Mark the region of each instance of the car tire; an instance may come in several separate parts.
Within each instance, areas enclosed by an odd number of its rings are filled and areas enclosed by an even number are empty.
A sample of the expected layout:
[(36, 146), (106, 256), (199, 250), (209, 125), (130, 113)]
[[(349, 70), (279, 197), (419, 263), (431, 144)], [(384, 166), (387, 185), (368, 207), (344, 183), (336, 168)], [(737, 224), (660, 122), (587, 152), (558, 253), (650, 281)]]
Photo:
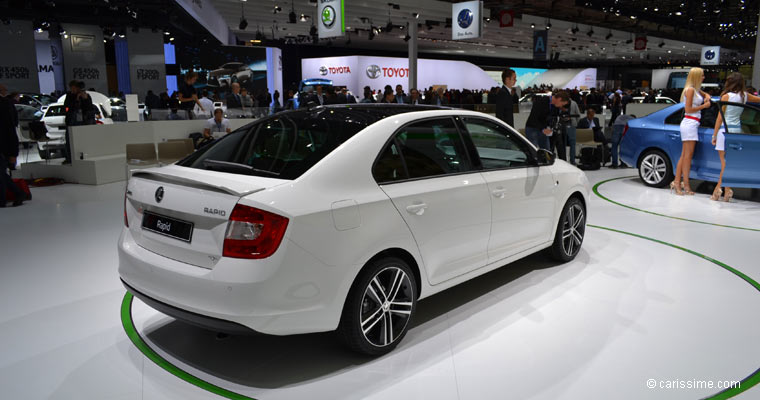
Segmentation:
[(639, 176), (643, 183), (648, 186), (659, 188), (667, 186), (674, 178), (672, 165), (668, 156), (663, 151), (653, 149), (647, 151), (642, 155), (638, 164), (638, 168)]
[(384, 257), (370, 262), (358, 276), (348, 294), (338, 330), (338, 334), (346, 346), (352, 350), (369, 356), (380, 356), (393, 350), (404, 337), (415, 312), (418, 295), (415, 276), (408, 264), (400, 258), (392, 257)]
[(582, 245), (585, 236), (586, 218), (586, 209), (582, 201), (575, 197), (571, 197), (564, 206), (556, 229), (554, 241), (549, 251), (550, 255), (554, 260), (562, 262), (568, 262), (574, 259), (577, 255)]

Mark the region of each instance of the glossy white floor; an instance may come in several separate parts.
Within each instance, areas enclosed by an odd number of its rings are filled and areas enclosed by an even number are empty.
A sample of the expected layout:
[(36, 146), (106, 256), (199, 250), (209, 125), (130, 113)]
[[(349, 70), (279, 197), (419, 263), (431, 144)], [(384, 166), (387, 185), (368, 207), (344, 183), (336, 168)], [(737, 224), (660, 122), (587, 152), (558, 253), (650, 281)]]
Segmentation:
[[(172, 321), (135, 300), (133, 310), (135, 326), (149, 346), (175, 366), (201, 380), (245, 396), (260, 399), (300, 399), (421, 398), (438, 399), (701, 399), (720, 392), (719, 383), (744, 379), (760, 368), (760, 318), (760, 291), (735, 274), (708, 259), (662, 243), (609, 230), (589, 227), (582, 252), (574, 262), (557, 266), (538, 254), (421, 302), (415, 324), (400, 347), (389, 355), (372, 361), (345, 352), (330, 334), (289, 337), (222, 337)], [(222, 398), (167, 371), (144, 355), (126, 335), (119, 315), (124, 292), (116, 272), (116, 243), (122, 223), (123, 183), (97, 187), (72, 185), (33, 189), (34, 200), (21, 207), (0, 210), (0, 399), (198, 399)], [(760, 281), (760, 265), (757, 261), (760, 231), (737, 228), (760, 229), (760, 202), (740, 200), (729, 204), (709, 202), (707, 193), (691, 197), (675, 197), (666, 190), (652, 190), (631, 179), (616, 179), (600, 185), (599, 192), (609, 200), (642, 210), (627, 208), (594, 195), (589, 206), (589, 223), (652, 238), (699, 252)], [(634, 174), (635, 170), (605, 170), (588, 173), (592, 183)], [(760, 385), (736, 396), (741, 399), (760, 399)], [(701, 223), (646, 213), (640, 210), (705, 222)], [(740, 195), (757, 198), (756, 193), (744, 190)], [(713, 380), (713, 389), (702, 387)]]

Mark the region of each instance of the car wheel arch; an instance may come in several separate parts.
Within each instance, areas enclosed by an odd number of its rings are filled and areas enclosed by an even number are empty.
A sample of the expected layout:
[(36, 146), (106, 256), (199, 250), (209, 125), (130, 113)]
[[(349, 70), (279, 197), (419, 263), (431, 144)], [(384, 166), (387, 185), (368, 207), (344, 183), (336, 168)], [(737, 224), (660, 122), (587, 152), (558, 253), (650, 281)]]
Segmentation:
[(353, 287), (357, 280), (373, 261), (386, 257), (396, 257), (401, 259), (407, 263), (414, 273), (416, 280), (417, 299), (421, 296), (422, 280), (422, 272), (416, 259), (410, 252), (405, 249), (397, 247), (393, 247), (381, 251), (369, 258), (357, 272), (354, 276), (350, 287)]
[(656, 146), (651, 146), (644, 149), (639, 153), (637, 157), (636, 168), (638, 169), (640, 166), (644, 156), (649, 152), (652, 151), (657, 151), (661, 152), (667, 157), (667, 161), (671, 162), (671, 166), (673, 166), (672, 158), (671, 157), (667, 150), (661, 148)]

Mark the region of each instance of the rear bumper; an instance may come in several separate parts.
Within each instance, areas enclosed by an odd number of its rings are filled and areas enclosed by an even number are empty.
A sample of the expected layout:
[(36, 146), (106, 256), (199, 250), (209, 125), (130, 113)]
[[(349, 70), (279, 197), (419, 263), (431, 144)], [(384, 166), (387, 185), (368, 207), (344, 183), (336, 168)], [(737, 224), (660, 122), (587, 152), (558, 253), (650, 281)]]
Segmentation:
[(224, 331), (237, 330), (227, 323), (240, 325), (257, 332), (274, 335), (284, 335), (330, 331), (337, 328), (349, 285), (343, 281), (354, 275), (347, 268), (326, 265), (286, 238), (273, 256), (263, 260), (249, 260), (222, 258), (211, 270), (170, 259), (142, 248), (134, 241), (128, 228), (124, 228), (118, 244), (119, 274), (124, 283), (137, 295), (161, 304), (156, 307), (170, 306), (165, 312), (182, 320), (198, 321), (192, 314), (200, 316), (200, 325)]
[(256, 332), (247, 327), (234, 322), (224, 320), (210, 317), (194, 313), (175, 307), (152, 298), (138, 291), (122, 280), (122, 283), (128, 291), (152, 308), (162, 313), (181, 321), (206, 329), (218, 332), (223, 332), (233, 334), (250, 334)]

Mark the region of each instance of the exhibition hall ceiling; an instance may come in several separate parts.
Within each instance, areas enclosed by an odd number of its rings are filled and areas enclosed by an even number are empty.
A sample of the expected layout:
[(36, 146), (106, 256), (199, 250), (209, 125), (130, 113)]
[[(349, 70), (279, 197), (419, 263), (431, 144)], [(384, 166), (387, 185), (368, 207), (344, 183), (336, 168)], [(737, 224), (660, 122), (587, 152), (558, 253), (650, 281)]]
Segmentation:
[[(680, 5), (686, 1), (552, 1), (548, 0), (524, 1), (484, 0), (484, 14), (491, 17), (484, 21), (485, 33), (482, 38), (464, 42), (451, 40), (450, 18), (452, 1), (421, 0), (365, 1), (346, 0), (346, 37), (330, 41), (331, 46), (403, 51), (408, 47), (404, 40), (407, 23), (417, 23), (419, 27), (419, 52), (438, 53), (520, 59), (531, 59), (533, 30), (545, 30), (549, 24), (549, 46), (553, 52), (558, 52), (560, 61), (575, 61), (602, 60), (606, 63), (651, 62), (698, 60), (702, 45), (722, 45), (731, 51), (728, 60), (746, 61), (754, 44), (757, 17), (750, 23), (741, 18), (739, 12), (757, 16), (758, 1), (747, 0), (742, 11), (739, 1), (725, 2), (704, 0), (705, 7), (716, 5), (723, 13), (704, 13), (702, 7), (688, 11)], [(276, 0), (211, 0), (236, 35), (243, 40), (260, 39), (284, 39), (294, 42), (310, 43), (316, 3), (309, 0), (280, 1)], [(513, 10), (515, 14), (514, 27), (499, 28), (498, 13), (500, 9)], [(735, 19), (732, 24), (752, 27), (755, 33), (742, 33), (742, 37), (732, 28), (718, 26), (731, 18)], [(638, 51), (633, 48), (636, 34), (648, 36), (647, 51)], [(694, 34), (688, 26), (699, 25), (699, 34)], [(715, 25), (717, 32), (709, 34), (708, 24)], [(239, 29), (243, 16), (247, 23), (246, 29)], [(296, 15), (296, 23), (290, 23), (290, 12)], [(389, 20), (393, 28), (387, 31)], [(328, 45), (326, 40), (319, 45)]]

